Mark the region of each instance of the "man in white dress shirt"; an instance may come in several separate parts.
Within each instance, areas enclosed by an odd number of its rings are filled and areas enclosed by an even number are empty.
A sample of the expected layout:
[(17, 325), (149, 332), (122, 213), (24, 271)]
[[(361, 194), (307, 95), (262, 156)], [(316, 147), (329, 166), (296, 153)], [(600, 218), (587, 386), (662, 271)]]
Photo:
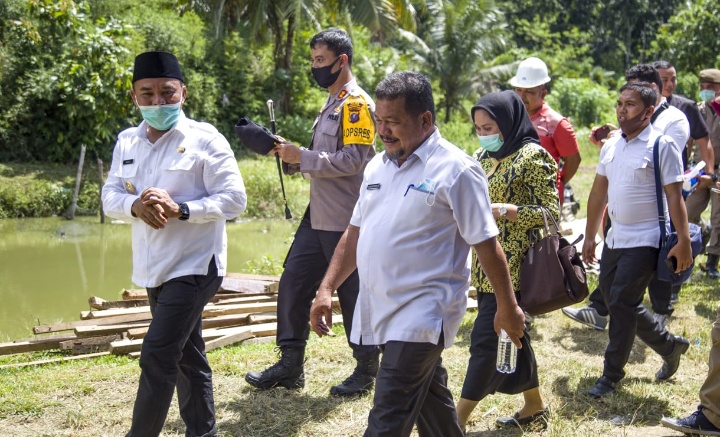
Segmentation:
[(135, 58), (131, 97), (143, 116), (143, 123), (120, 133), (114, 151), (110, 172), (102, 193), (103, 209), (108, 216), (132, 222), (133, 283), (147, 288), (153, 318), (143, 342), (140, 361), (141, 373), (129, 436), (158, 436), (162, 430), (175, 388), (187, 436), (216, 436), (216, 430), (211, 368), (206, 358), (201, 323), (202, 309), (218, 289), (226, 272), (227, 244), (225, 221), (236, 217), (244, 211), (246, 204), (245, 188), (236, 160), (227, 140), (211, 125), (186, 118), (181, 108), (187, 94), (177, 57), (166, 52), (145, 52)]
[(331, 293), (356, 267), (360, 277), (360, 287), (350, 339), (357, 344), (381, 346), (384, 351), (377, 376), (374, 406), (369, 415), (365, 436), (409, 436), (416, 422), (420, 435), (462, 436), (441, 356), (442, 350), (451, 346), (465, 312), (469, 285), (468, 251), (472, 245), (495, 290), (498, 302), (495, 330), (505, 329), (517, 346), (525, 325), (523, 313), (516, 303), (504, 254), (495, 237), (498, 233), (488, 195), (487, 179), (478, 162), (442, 138), (435, 125), (435, 113), (431, 85), (425, 76), (411, 72), (399, 72), (386, 77), (376, 88), (376, 129), (385, 146), (385, 152), (376, 156), (366, 167), (358, 201), (348, 227), (337, 247), (311, 310), (311, 327), (320, 336), (327, 334), (331, 320)]
[[(654, 320), (642, 303), (644, 291), (655, 274), (658, 258), (660, 235), (654, 177), (653, 149), (656, 139), (660, 137), (659, 144), (660, 172), (666, 206), (678, 235), (678, 244), (671, 249), (668, 256), (677, 258), (677, 272), (688, 268), (692, 262), (687, 216), (681, 192), (683, 171), (680, 149), (672, 138), (655, 129), (650, 123), (658, 94), (648, 83), (629, 83), (621, 87), (616, 112), (622, 134), (612, 136), (602, 148), (596, 175), (588, 201), (586, 235), (593, 236), (597, 234), (606, 204), (611, 226), (606, 236), (600, 263), (599, 287), (610, 314), (609, 341), (605, 354), (603, 374), (586, 394), (598, 398), (611, 394), (620, 380), (625, 376), (624, 370), (636, 335), (662, 357), (663, 365), (656, 375), (657, 380), (667, 380), (677, 371), (681, 356), (688, 350), (689, 342), (686, 338), (671, 335), (664, 326)], [(583, 245), (583, 258), (588, 264), (595, 263), (595, 238), (587, 238)]]

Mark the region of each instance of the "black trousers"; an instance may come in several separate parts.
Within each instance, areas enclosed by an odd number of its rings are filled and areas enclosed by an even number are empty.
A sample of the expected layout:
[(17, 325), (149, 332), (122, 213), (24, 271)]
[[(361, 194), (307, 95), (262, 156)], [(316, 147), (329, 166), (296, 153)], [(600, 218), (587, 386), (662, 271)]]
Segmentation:
[[(305, 347), (309, 334), (309, 311), (320, 283), (325, 274), (335, 249), (344, 232), (321, 231), (312, 229), (310, 221), (310, 213), (308, 208), (296, 232), (294, 240), (287, 257), (279, 285), (277, 308), (278, 325), (276, 340), (277, 346)], [(353, 350), (353, 356), (357, 359), (366, 359), (379, 353), (378, 346), (361, 346), (350, 342), (350, 335), (356, 302), (359, 290), (359, 278), (356, 270), (338, 289), (337, 293), (340, 303), (344, 326), (348, 343)]]
[(606, 245), (603, 249), (600, 265), (599, 287), (607, 305), (610, 317), (609, 328), (609, 343), (606, 349), (603, 374), (613, 382), (618, 382), (625, 376), (624, 367), (628, 360), (636, 335), (660, 356), (668, 356), (674, 350), (674, 338), (667, 330), (654, 320), (642, 303), (644, 292), (655, 273), (658, 253), (658, 248), (643, 247), (620, 249), (611, 249)]
[(140, 362), (141, 372), (138, 391), (133, 410), (132, 427), (127, 437), (158, 436), (162, 430), (176, 387), (181, 418), (186, 426), (186, 437), (207, 437), (217, 435), (212, 382), (212, 372), (205, 354), (205, 344), (202, 338), (201, 318), (204, 307), (221, 286), (222, 278), (218, 276), (216, 263), (212, 258), (207, 275), (189, 275), (172, 279), (155, 288), (147, 288), (151, 310), (153, 317), (147, 333), (143, 340)]
[(471, 335), (470, 356), (461, 394), (462, 398), (474, 401), (480, 401), (488, 395), (498, 392), (509, 394), (517, 394), (539, 386), (536, 359), (530, 341), (530, 336), (526, 330), (521, 340), (522, 348), (517, 351), (517, 367), (514, 373), (509, 374), (501, 373), (496, 370), (496, 364), (498, 344), (498, 337), (494, 330), (494, 319), (497, 309), (497, 303), (495, 294), (478, 292), (478, 310)]
[[(674, 307), (671, 302), (671, 297), (672, 293), (676, 294), (680, 289), (681, 285), (673, 286), (668, 282), (659, 280), (654, 274), (648, 287), (648, 292), (652, 308), (654, 313), (670, 316), (674, 311)], [(598, 286), (590, 295), (589, 298), (590, 302), (589, 306), (593, 308), (602, 316), (608, 316), (608, 311), (603, 297)]]
[[(670, 316), (673, 312), (674, 308), (671, 302), (671, 294), (679, 292), (680, 286), (673, 286), (668, 282), (658, 280), (654, 274), (648, 287), (648, 292), (650, 299), (652, 308), (654, 313)], [(602, 316), (607, 316), (608, 312), (603, 295), (598, 286), (589, 296), (590, 303), (589, 306), (593, 308)], [(611, 221), (608, 215), (606, 219), (606, 224), (604, 228), (604, 234), (607, 235), (611, 226)]]
[(444, 348), (443, 335), (440, 334), (439, 344), (390, 341), (383, 346), (383, 354), (376, 382), (374, 405), (369, 414), (365, 437), (409, 437), (416, 422), (420, 437), (459, 437), (464, 436), (458, 422), (452, 394), (447, 387), (447, 371), (442, 365), (441, 354)]

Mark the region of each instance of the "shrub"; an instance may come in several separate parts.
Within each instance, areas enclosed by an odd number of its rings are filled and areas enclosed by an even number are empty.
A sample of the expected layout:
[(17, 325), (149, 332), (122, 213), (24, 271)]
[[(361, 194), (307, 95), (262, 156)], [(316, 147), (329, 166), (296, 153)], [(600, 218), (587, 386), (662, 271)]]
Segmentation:
[(549, 105), (569, 119), (574, 126), (585, 127), (611, 122), (615, 122), (616, 118), (614, 109), (618, 94), (586, 78), (577, 79), (569, 78), (561, 78), (552, 85), (552, 92), (548, 94), (546, 100)]
[(57, 184), (53, 184), (43, 180), (24, 180), (18, 182), (10, 181), (0, 185), (0, 218), (11, 218), (44, 217), (60, 214), (70, 205), (72, 197), (71, 191)]
[[(284, 204), (275, 159), (270, 157), (259, 157), (239, 161), (240, 170), (245, 183), (248, 198), (247, 211), (242, 215), (246, 217), (261, 218), (271, 218), (284, 217)], [(289, 206), (294, 218), (300, 218), (304, 212), (309, 200), (309, 181), (305, 181), (300, 174), (291, 176), (283, 175), (283, 179)]]

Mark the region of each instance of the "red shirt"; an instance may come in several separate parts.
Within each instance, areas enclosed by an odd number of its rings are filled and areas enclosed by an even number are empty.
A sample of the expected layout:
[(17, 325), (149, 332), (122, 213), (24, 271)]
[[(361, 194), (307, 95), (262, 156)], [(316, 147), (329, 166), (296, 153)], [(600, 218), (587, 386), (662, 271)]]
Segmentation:
[(567, 119), (557, 112), (549, 107), (550, 106), (544, 101), (542, 107), (534, 114), (530, 118), (540, 138), (541, 144), (551, 155), (558, 162), (561, 157), (570, 156), (579, 153), (578, 143), (572, 126)]
[[(556, 111), (549, 107), (550, 106), (544, 101), (542, 107), (534, 114), (530, 118), (540, 138), (541, 145), (548, 151), (560, 167), (560, 157), (575, 155), (579, 153), (579, 146), (572, 126), (567, 119)], [(563, 170), (558, 171), (557, 187), (559, 192), (560, 203), (563, 204), (564, 200), (564, 187), (562, 182)]]

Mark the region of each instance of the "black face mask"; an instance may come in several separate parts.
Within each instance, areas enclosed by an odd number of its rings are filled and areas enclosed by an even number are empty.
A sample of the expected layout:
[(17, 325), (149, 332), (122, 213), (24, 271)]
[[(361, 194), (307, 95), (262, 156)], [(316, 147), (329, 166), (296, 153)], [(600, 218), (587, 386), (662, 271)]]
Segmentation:
[(315, 80), (319, 86), (326, 89), (333, 85), (337, 80), (340, 74), (341, 69), (334, 73), (331, 72), (332, 69), (337, 62), (340, 58), (340, 56), (330, 65), (324, 67), (312, 68), (312, 73)]
[(645, 111), (644, 111), (634, 117), (627, 119), (623, 122), (619, 122), (620, 128), (623, 133), (627, 135), (634, 132), (642, 126), (646, 119), (642, 117), (646, 115)]

